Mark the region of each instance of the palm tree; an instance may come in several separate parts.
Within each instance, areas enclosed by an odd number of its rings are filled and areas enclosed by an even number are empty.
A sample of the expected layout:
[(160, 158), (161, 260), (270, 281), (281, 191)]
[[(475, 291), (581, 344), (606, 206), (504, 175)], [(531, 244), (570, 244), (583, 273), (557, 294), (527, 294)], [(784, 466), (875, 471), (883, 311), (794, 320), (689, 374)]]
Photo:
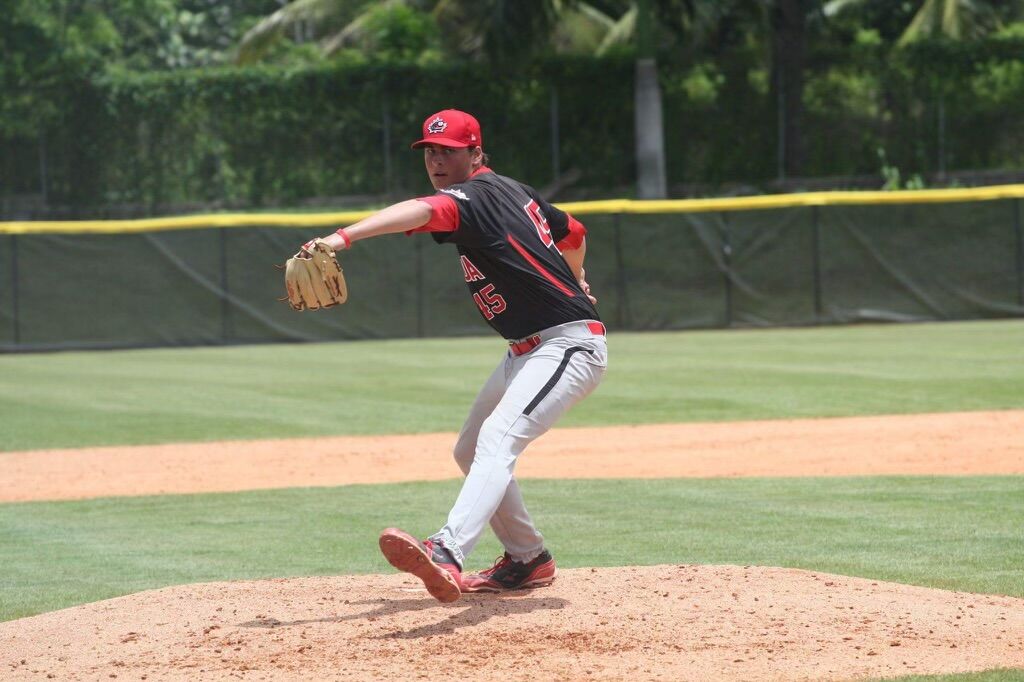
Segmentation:
[[(956, 41), (983, 37), (1001, 27), (1003, 21), (1024, 18), (1024, 4), (1019, 0), (924, 0), (897, 42), (900, 47), (927, 37), (942, 37)], [(943, 78), (936, 78), (933, 83), (936, 98), (937, 132), (937, 172), (941, 178), (946, 173), (946, 105), (947, 87)], [(834, 16), (848, 8), (863, 4), (864, 0), (831, 0), (824, 5), (823, 11), (826, 16)]]
[[(364, 44), (371, 17), (388, 10), (403, 7), (428, 14), (447, 35), (446, 45), (462, 56), (507, 62), (550, 47), (555, 51), (601, 55), (618, 46), (631, 44), (634, 39), (637, 9), (635, 2), (604, 2), (601, 8), (581, 0), (386, 0), (370, 3), (365, 0), (294, 0), (262, 20), (245, 35), (238, 46), (237, 62), (246, 63), (260, 60), (277, 41), (289, 35), (300, 41), (316, 41), (323, 54), (330, 55), (344, 48)], [(681, 0), (666, 0), (670, 5)], [(683, 0), (684, 6), (693, 0)]]
[(636, 28), (637, 7), (635, 2), (626, 3), (621, 9), (621, 15), (617, 18), (608, 10), (603, 10), (590, 3), (578, 2), (568, 7), (563, 7), (559, 13), (552, 37), (553, 49), (557, 52), (601, 56), (618, 47), (632, 44)]
[[(323, 48), (327, 40), (352, 23), (360, 16), (360, 11), (365, 3), (342, 0), (281, 0), (282, 7), (261, 20), (243, 36), (237, 48), (235, 62), (243, 64), (257, 61), (264, 57), (270, 48), (290, 32), (295, 42), (307, 42), (317, 39)], [(392, 0), (384, 0), (389, 5)]]
[[(1020, 1), (970, 0), (924, 0), (897, 42), (902, 45), (922, 38), (941, 36), (955, 40), (981, 37), (1000, 27), (1002, 18), (1021, 17)], [(825, 3), (823, 10), (826, 16), (834, 16), (849, 8), (864, 4), (865, 0), (831, 0)]]
[(442, 27), (451, 38), (446, 43), (460, 53), (469, 56), (486, 56), (498, 60), (519, 57), (549, 35), (560, 13), (575, 4), (574, 0), (385, 0), (378, 2), (363, 0), (294, 0), (261, 21), (244, 36), (238, 47), (237, 62), (244, 63), (258, 60), (280, 39), (296, 26), (307, 26), (306, 37), (315, 41), (326, 56), (363, 42), (372, 17), (401, 7), (427, 14)]
[(453, 37), (461, 53), (468, 56), (488, 58), (496, 62), (509, 62), (526, 56), (546, 46), (561, 13), (575, 3), (569, 0), (438, 0), (432, 12), (445, 34)]

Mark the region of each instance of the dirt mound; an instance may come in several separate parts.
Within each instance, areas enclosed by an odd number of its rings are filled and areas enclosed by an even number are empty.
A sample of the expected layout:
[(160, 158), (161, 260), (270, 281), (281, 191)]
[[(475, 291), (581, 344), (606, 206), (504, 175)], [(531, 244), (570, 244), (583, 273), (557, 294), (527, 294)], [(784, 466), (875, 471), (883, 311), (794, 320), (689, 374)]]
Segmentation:
[(999, 667), (1024, 667), (1024, 599), (961, 593), (789, 569), (754, 567), (674, 565), (664, 566), (565, 570), (551, 588), (503, 595), (467, 595), (452, 605), (437, 604), (409, 575), (344, 576), (187, 585), (151, 591), (0, 624), (0, 676), (7, 680), (54, 678), (72, 680), (120, 678), (158, 680), (284, 679), (288, 680), (445, 679), (645, 680), (838, 679), (968, 671)]

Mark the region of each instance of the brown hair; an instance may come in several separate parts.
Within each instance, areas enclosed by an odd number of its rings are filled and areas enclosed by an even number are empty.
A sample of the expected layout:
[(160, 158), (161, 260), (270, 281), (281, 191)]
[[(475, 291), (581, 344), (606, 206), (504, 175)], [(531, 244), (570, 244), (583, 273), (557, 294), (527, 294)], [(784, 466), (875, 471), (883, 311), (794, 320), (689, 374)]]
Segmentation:
[(483, 152), (482, 147), (477, 145), (475, 146), (465, 148), (472, 154), (476, 149), (480, 149), (481, 153), (481, 166), (489, 166), (490, 161), (490, 157), (487, 153)]

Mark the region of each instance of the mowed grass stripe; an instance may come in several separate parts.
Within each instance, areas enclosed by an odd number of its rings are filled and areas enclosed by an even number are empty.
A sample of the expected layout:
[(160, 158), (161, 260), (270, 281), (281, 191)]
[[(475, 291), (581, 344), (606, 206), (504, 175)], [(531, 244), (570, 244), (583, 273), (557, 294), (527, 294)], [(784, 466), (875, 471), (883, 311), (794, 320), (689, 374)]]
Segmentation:
[[(1024, 541), (1024, 477), (891, 477), (826, 479), (607, 480), (524, 481), (524, 494), (561, 567), (696, 563), (788, 566), (949, 589), (1024, 596)], [(166, 585), (231, 579), (392, 571), (376, 551), (379, 530), (395, 524), (423, 536), (441, 526), (460, 483), (452, 482), (280, 490), (230, 494), (107, 499), (73, 502), (0, 505), (0, 619), (4, 620)], [(490, 532), (469, 561), (469, 568), (485, 567), (500, 550)]]
[[(494, 337), (16, 355), (0, 357), (0, 450), (330, 435), (457, 431), (478, 388), (503, 356), (504, 344)], [(565, 426), (714, 421), (1024, 408), (1024, 320), (932, 324), (757, 330), (610, 334), (610, 369), (601, 388), (560, 422)]]
[(1024, 670), (1014, 669), (998, 669), (977, 673), (940, 675), (912, 676), (893, 678), (884, 678), (891, 682), (1024, 682)]

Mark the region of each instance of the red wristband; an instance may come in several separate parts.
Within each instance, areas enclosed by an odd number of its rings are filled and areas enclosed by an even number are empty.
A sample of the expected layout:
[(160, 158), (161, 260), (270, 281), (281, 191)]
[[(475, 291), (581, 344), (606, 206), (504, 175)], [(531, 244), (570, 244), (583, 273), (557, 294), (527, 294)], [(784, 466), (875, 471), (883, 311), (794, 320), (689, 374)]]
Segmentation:
[(345, 233), (344, 228), (340, 228), (335, 233), (341, 236), (345, 244), (345, 248), (346, 250), (351, 248), (351, 240), (349, 236)]

